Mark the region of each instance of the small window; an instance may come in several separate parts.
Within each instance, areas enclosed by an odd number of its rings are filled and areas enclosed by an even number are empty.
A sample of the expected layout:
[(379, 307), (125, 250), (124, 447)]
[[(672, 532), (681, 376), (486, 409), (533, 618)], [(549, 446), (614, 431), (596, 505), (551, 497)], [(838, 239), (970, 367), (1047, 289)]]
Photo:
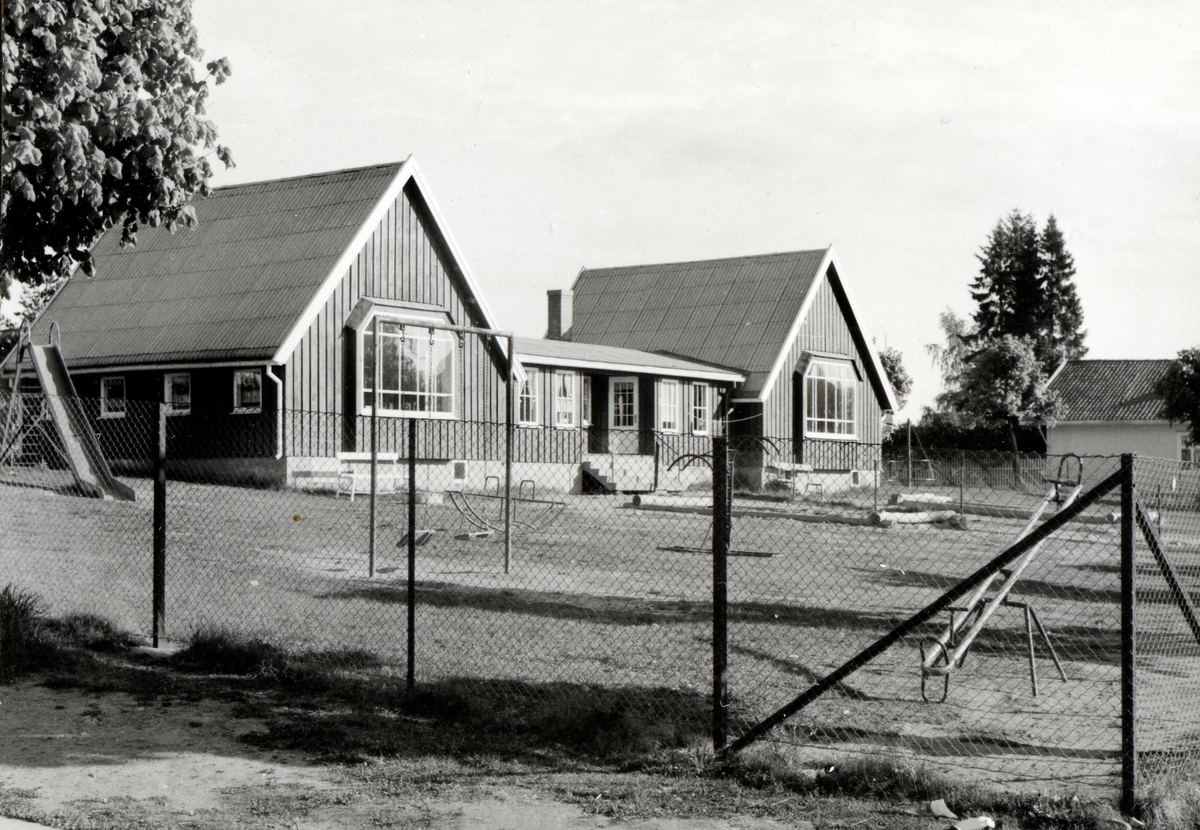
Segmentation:
[(240, 370), (234, 372), (234, 412), (238, 414), (258, 413), (262, 411), (262, 374), (260, 370)]
[(853, 438), (855, 434), (855, 423), (857, 376), (851, 362), (812, 361), (806, 374), (805, 385), (805, 432), (807, 436), (820, 437)]
[(582, 426), (586, 428), (590, 427), (593, 421), (592, 404), (592, 377), (583, 377), (582, 382), (581, 396), (582, 398)]
[(679, 432), (680, 426), (680, 384), (676, 379), (660, 380), (658, 405), (659, 417), (659, 429), (664, 432), (675, 433)]
[(1193, 442), (1188, 433), (1181, 433), (1179, 439), (1179, 461), (1189, 464), (1200, 464), (1200, 446)]
[(611, 404), (612, 410), (611, 427), (621, 429), (637, 428), (638, 424), (637, 397), (637, 381), (631, 377), (611, 380)]
[(525, 425), (536, 425), (540, 423), (538, 403), (539, 370), (531, 368), (526, 368), (526, 378), (521, 387), (518, 405), (518, 423)]
[(111, 376), (101, 378), (101, 417), (108, 418), (124, 418), (126, 411), (126, 395), (125, 380), (123, 376)]
[(711, 431), (711, 393), (708, 384), (696, 383), (692, 385), (692, 404), (691, 415), (692, 433), (696, 435), (708, 435)]
[(190, 413), (191, 407), (190, 373), (173, 373), (164, 375), (164, 398), (169, 415), (186, 415)]
[(574, 428), (576, 424), (575, 395), (575, 374), (567, 372), (555, 372), (554, 377), (555, 403), (555, 426), (562, 428)]

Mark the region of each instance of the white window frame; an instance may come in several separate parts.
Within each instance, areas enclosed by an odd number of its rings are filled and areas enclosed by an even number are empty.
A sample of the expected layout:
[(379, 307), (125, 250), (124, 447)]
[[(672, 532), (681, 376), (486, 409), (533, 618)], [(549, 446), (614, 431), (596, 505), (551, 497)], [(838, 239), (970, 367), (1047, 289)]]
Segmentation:
[[(235, 370), (233, 374), (233, 399), (234, 405), (232, 410), (234, 414), (256, 414), (262, 412), (263, 388), (263, 371), (259, 369), (246, 369), (242, 370)], [(259, 401), (258, 406), (246, 406), (242, 400), (240, 379), (247, 376), (253, 376), (258, 379)]]
[(713, 394), (712, 389), (707, 383), (692, 383), (691, 388), (690, 417), (691, 431), (693, 435), (710, 435), (712, 431), (712, 400)]
[[(192, 387), (190, 373), (186, 372), (164, 373), (164, 395), (163, 399), (167, 405), (167, 416), (178, 416), (191, 415)], [(173, 396), (173, 382), (180, 378), (186, 379), (187, 388), (187, 406), (178, 406)]]
[(813, 359), (806, 368), (804, 384), (804, 437), (838, 440), (857, 440), (858, 375), (851, 361)]
[[(639, 407), (639, 385), (637, 377), (611, 377), (610, 382), (610, 429), (638, 430), (640, 412)], [(633, 423), (627, 425), (620, 423), (623, 419), (619, 417), (617, 388), (618, 384), (629, 384), (632, 390), (630, 415)]]
[(659, 379), (657, 386), (658, 395), (657, 408), (657, 418), (659, 431), (664, 433), (677, 434), (681, 432), (681, 383), (675, 379)]
[[(359, 357), (357, 364), (360, 414), (374, 415), (374, 366), (368, 364), (367, 346), (374, 341), (373, 331), (376, 325), (383, 324), (397, 330), (380, 332), (381, 349), (397, 348), (397, 388), (383, 390), (383, 397), (396, 396), (397, 408), (381, 405), (378, 413), (380, 417), (388, 417), (449, 420), (457, 418), (461, 403), (459, 376), (461, 357), (458, 338), (454, 332), (430, 326), (430, 320), (415, 315), (378, 313), (369, 316), (358, 333)], [(438, 375), (433, 368), (441, 346), (445, 346), (450, 359), (449, 376), (445, 383), (449, 392), (422, 391), (420, 386), (411, 391), (403, 389), (404, 359), (411, 343), (415, 344), (417, 362), (424, 365), (426, 384)], [(442, 400), (449, 400), (449, 409), (403, 408), (407, 397), (415, 398), (419, 406)]]
[(532, 367), (525, 367), (526, 378), (521, 385), (517, 399), (517, 422), (519, 426), (533, 427), (541, 425), (539, 398), (541, 375), (540, 369)]
[(1181, 462), (1194, 465), (1200, 465), (1200, 444), (1193, 443), (1188, 432), (1179, 433), (1178, 450), (1178, 457)]
[(593, 407), (592, 386), (592, 376), (583, 376), (581, 380), (581, 408), (582, 412), (581, 417), (581, 426), (584, 428), (590, 428), (593, 418), (592, 405)]
[[(124, 375), (102, 376), (100, 380), (100, 418), (125, 418), (128, 402), (126, 381)], [(109, 393), (109, 381), (119, 381), (121, 390), (119, 409), (110, 408), (114, 402)]]
[(554, 409), (554, 424), (557, 429), (577, 429), (576, 398), (575, 394), (576, 380), (576, 374), (572, 372), (555, 371), (553, 375)]

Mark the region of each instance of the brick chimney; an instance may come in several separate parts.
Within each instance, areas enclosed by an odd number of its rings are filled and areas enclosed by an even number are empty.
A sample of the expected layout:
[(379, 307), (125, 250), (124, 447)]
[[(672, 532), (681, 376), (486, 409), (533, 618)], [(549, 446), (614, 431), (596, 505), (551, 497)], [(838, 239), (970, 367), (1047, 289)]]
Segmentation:
[(569, 340), (572, 323), (573, 290), (550, 290), (547, 292), (548, 298), (548, 327), (545, 339), (556, 340)]

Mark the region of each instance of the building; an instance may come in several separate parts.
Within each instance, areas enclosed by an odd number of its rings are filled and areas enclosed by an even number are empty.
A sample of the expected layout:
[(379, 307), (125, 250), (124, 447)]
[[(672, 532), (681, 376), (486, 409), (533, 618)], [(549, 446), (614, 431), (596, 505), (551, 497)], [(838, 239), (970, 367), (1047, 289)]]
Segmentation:
[[(865, 335), (831, 248), (696, 262), (581, 270), (570, 291), (551, 292), (548, 338), (563, 337), (578, 346), (619, 346), (726, 367), (746, 375), (730, 398), (730, 438), (738, 448), (738, 474), (742, 486), (762, 487), (804, 475), (802, 486), (861, 486), (874, 479), (879, 463), (879, 445), (897, 405), (890, 384), (873, 347)], [(595, 417), (603, 428), (616, 414), (613, 403), (623, 392), (612, 378), (606, 387), (593, 386)], [(651, 397), (648, 387), (632, 405), (645, 423), (661, 423), (664, 406), (661, 388)]]
[[(167, 404), (169, 456), (177, 474), (278, 485), (333, 487), (339, 470), (338, 454), (369, 449), (373, 408), (378, 405), (378, 450), (405, 453), (405, 422), (420, 418), (421, 479), (433, 486), (482, 487), (503, 468), (508, 339), (459, 329), (497, 329), (483, 294), (438, 210), (414, 158), (399, 163), (221, 188), (195, 204), (198, 226), (188, 230), (141, 229), (136, 246), (121, 248), (117, 232), (104, 235), (93, 252), (99, 273), (70, 279), (31, 328), (34, 342), (45, 343), (56, 328), (74, 388), (90, 404), (102, 451), (119, 471), (145, 468), (158, 430), (158, 402)], [(622, 349), (584, 349), (568, 344), (521, 340), (514, 370), (520, 388), (515, 408), (520, 425), (514, 447), (515, 477), (555, 490), (581, 491), (591, 450), (594, 484), (605, 489), (652, 489), (688, 439), (711, 435), (720, 400), (745, 379), (742, 373), (699, 361)], [(652, 388), (679, 390), (675, 421), (612, 423), (613, 437), (599, 434), (610, 422), (592, 418), (591, 394), (619, 376), (632, 385), (634, 398)], [(631, 439), (645, 464), (622, 475), (606, 449)], [(683, 390), (705, 405), (685, 411)], [(375, 348), (382, 357), (376, 390)]]
[(1171, 424), (1162, 413), (1163, 401), (1153, 390), (1174, 361), (1168, 360), (1072, 360), (1064, 363), (1051, 377), (1048, 388), (1059, 393), (1064, 409), (1063, 415), (1048, 431), (1048, 455), (1114, 455), (1126, 453), (1191, 462), (1200, 461), (1200, 455), (1188, 436), (1186, 423)]

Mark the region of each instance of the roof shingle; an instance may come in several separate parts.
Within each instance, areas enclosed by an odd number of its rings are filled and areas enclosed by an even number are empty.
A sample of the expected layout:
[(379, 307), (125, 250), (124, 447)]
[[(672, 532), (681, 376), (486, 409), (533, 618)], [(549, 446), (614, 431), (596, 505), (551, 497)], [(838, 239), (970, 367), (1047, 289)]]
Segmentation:
[(57, 321), (63, 336), (64, 354), (72, 368), (129, 363), (210, 359), (269, 359), (291, 331), (311, 299), (401, 169), (400, 162), (350, 170), (219, 188), (208, 198), (194, 201), (199, 226), (170, 233), (164, 229), (140, 229), (136, 247), (120, 248), (120, 232), (108, 232), (96, 245), (97, 277), (74, 276), (41, 315), (33, 329), (34, 340), (45, 341), (51, 323)]
[(1173, 360), (1073, 360), (1067, 362), (1051, 381), (1050, 388), (1059, 392), (1064, 406), (1063, 421), (1128, 421), (1165, 420), (1162, 399), (1154, 393), (1154, 386), (1166, 373)]
[(736, 367), (749, 375), (743, 392), (754, 395), (761, 389), (815, 279), (827, 251), (822, 249), (718, 260), (583, 270), (574, 283), (572, 341), (680, 355), (709, 363)]

